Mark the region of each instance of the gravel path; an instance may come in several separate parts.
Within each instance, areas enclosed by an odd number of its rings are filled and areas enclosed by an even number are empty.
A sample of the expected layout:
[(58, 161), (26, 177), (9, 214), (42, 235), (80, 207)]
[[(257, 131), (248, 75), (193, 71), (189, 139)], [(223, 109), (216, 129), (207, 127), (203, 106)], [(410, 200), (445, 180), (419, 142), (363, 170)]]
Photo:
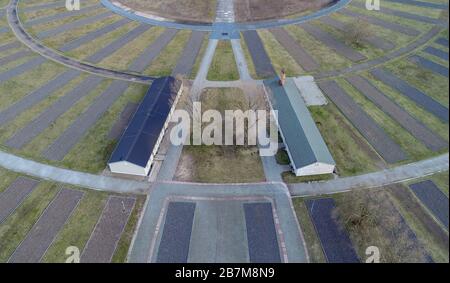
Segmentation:
[(177, 64), (173, 70), (171, 75), (175, 76), (179, 74), (189, 77), (191, 73), (193, 67), (199, 54), (203, 42), (206, 35), (206, 32), (193, 31), (190, 38), (183, 51), (183, 52), (178, 60)]
[(359, 18), (371, 24), (379, 26), (383, 28), (391, 30), (399, 33), (404, 34), (411, 36), (417, 36), (421, 33), (419, 31), (412, 28), (408, 27), (392, 22), (385, 21), (378, 18), (377, 17), (369, 16), (355, 12), (352, 11), (348, 9), (343, 9), (337, 12), (347, 16), (355, 18)]
[(168, 206), (164, 222), (163, 229), (156, 262), (159, 263), (187, 263), (189, 254), (189, 249), (196, 204), (191, 202), (170, 202)]
[(93, 10), (100, 8), (101, 6), (100, 4), (96, 4), (91, 6), (81, 8), (80, 10), (74, 11), (70, 11), (59, 13), (57, 13), (53, 15), (39, 18), (31, 20), (25, 23), (28, 26), (37, 25), (46, 23), (53, 22), (64, 19), (69, 17), (73, 17), (77, 16), (82, 15)]
[(414, 56), (409, 57), (409, 60), (414, 63), (417, 64), (423, 68), (427, 69), (435, 73), (448, 78), (449, 76), (449, 71), (448, 67), (438, 64), (423, 57), (416, 55), (412, 55)]
[(51, 95), (56, 91), (65, 85), (70, 81), (79, 76), (80, 72), (76, 70), (70, 70), (65, 72), (53, 79), (49, 82), (27, 95), (12, 105), (5, 109), (0, 112), (0, 125), (7, 123), (14, 119), (16, 116), (25, 111), (34, 105), (35, 105)]
[(407, 97), (416, 103), (420, 107), (424, 109), (437, 117), (448, 124), (449, 114), (449, 110), (444, 106), (429, 96), (425, 94), (419, 90), (411, 86), (407, 83), (390, 72), (385, 69), (375, 69), (371, 71), (372, 75), (380, 81), (387, 85), (396, 90), (401, 94)]
[(411, 189), (414, 193), (433, 215), (445, 226), (448, 232), (449, 222), (449, 199), (432, 181), (428, 180), (426, 181), (410, 185)]
[(145, 24), (141, 24), (129, 32), (128, 32), (119, 38), (110, 43), (109, 44), (93, 54), (93, 55), (89, 56), (86, 60), (93, 63), (98, 63), (118, 50), (128, 43), (139, 37), (143, 33), (147, 31), (151, 27)]
[(306, 50), (283, 28), (274, 29), (270, 30), (270, 31), (281, 45), (285, 48), (292, 57), (305, 71), (310, 72), (315, 70), (319, 68), (319, 65), (312, 56), (308, 54)]
[(45, 130), (57, 119), (71, 108), (78, 101), (83, 97), (86, 96), (96, 87), (102, 82), (103, 78), (95, 76), (89, 76), (75, 88), (60, 98), (53, 104), (44, 111), (36, 118), (30, 122), (23, 128), (17, 131), (14, 136), (7, 140), (6, 145), (15, 148), (20, 149)]
[(27, 50), (20, 50), (17, 52), (2, 58), (0, 58), (0, 66), (3, 65), (5, 65), (9, 63), (17, 60), (23, 57), (28, 56), (33, 54), (31, 51)]
[[(383, 50), (392, 50), (395, 46), (393, 43), (381, 37), (373, 35), (371, 35), (363, 39), (363, 41), (370, 45), (374, 46), (376, 48)], [(340, 31), (344, 34), (349, 32), (349, 29), (347, 28), (347, 24), (334, 19), (328, 16), (320, 18), (320, 21), (325, 24), (331, 27), (335, 28)]]
[(129, 85), (129, 83), (124, 81), (115, 81), (99, 96), (98, 96), (85, 112), (78, 116), (77, 120), (72, 123), (57, 140), (44, 151), (43, 156), (50, 160), (61, 161), (69, 152), (86, 134), (90, 128), (94, 126), (103, 115), (124, 92), (125, 92)]
[(412, 134), (416, 138), (426, 145), (431, 150), (436, 151), (440, 151), (448, 146), (447, 142), (439, 136), (435, 134), (422, 123), (413, 117), (400, 106), (383, 94), (382, 92), (366, 79), (356, 75), (347, 78), (346, 80), (362, 93), (365, 97), (375, 104), (384, 112), (390, 116), (395, 121)]
[(367, 114), (335, 81), (328, 81), (319, 83), (319, 86), (324, 92), (357, 129), (383, 158), (387, 162), (392, 164), (406, 159), (407, 157), (402, 149), (391, 137), (387, 135), (385, 131), (371, 118)]
[(129, 70), (135, 72), (142, 72), (146, 70), (146, 69), (160, 53), (166, 46), (174, 38), (178, 31), (174, 29), (167, 29), (138, 56), (130, 65)]
[(102, 20), (112, 16), (113, 14), (108, 11), (103, 13), (96, 15), (90, 17), (84, 18), (64, 24), (58, 26), (54, 28), (37, 33), (37, 37), (41, 39), (44, 39), (50, 37), (56, 36), (62, 33), (68, 32), (74, 29), (90, 24), (95, 23)]
[(58, 233), (62, 228), (83, 196), (83, 192), (75, 190), (61, 189), (56, 196), (42, 214), (24, 239), (11, 256), (8, 262), (17, 263), (35, 263), (39, 262), (56, 237)]
[(257, 32), (253, 30), (254, 31), (244, 31), (243, 34), (248, 48), (254, 64), (256, 70), (256, 74), (260, 77), (271, 77), (277, 75), (272, 65), (271, 61)]
[(82, 253), (80, 261), (83, 263), (109, 263), (112, 259), (119, 241), (135, 205), (135, 199), (122, 197), (110, 196), (100, 218), (97, 223)]
[(80, 37), (69, 42), (64, 44), (63, 46), (58, 49), (62, 51), (67, 52), (73, 50), (79, 47), (84, 44), (88, 43), (94, 40), (99, 37), (103, 36), (109, 33), (118, 29), (124, 25), (130, 22), (128, 19), (122, 19), (120, 20), (105, 26), (97, 30), (87, 33)]
[(32, 58), (26, 62), (18, 66), (3, 72), (4, 73), (0, 73), (0, 83), (20, 75), (26, 72), (36, 68), (42, 64), (46, 61), (45, 58), (38, 56), (40, 57), (36, 57)]
[(303, 24), (299, 26), (316, 39), (324, 44), (329, 48), (333, 50), (340, 55), (354, 62), (362, 61), (368, 58), (352, 48), (346, 45), (328, 33), (317, 27), (310, 24)]
[(32, 179), (24, 177), (18, 177), (15, 181), (11, 183), (7, 189), (0, 194), (0, 224), (3, 223), (6, 218), (14, 212), (16, 208), (20, 206), (20, 205), (27, 197), (37, 186), (39, 183), (39, 181)]
[(429, 46), (425, 48), (424, 51), (425, 52), (432, 55), (440, 58), (444, 60), (449, 61), (449, 53), (433, 47), (431, 46)]
[(118, 119), (112, 127), (107, 137), (111, 140), (115, 140), (121, 137), (121, 136), (131, 120), (132, 117), (136, 111), (139, 105), (140, 104), (129, 102), (125, 107), (121, 113)]
[(264, 203), (244, 203), (244, 210), (247, 233), (248, 245), (250, 261), (252, 263), (281, 263), (280, 250), (277, 238), (277, 233), (275, 228), (274, 217), (271, 203), (266, 202)]

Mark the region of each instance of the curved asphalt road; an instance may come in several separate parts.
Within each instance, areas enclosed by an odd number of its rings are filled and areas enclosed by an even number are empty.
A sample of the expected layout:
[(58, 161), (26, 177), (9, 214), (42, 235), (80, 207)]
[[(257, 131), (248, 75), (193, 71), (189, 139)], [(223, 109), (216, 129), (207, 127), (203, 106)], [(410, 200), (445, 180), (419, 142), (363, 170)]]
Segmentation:
[(26, 32), (18, 16), (18, 8), (17, 8), (19, 0), (12, 0), (7, 8), (7, 17), (9, 25), (17, 38), (35, 52), (51, 60), (75, 69), (105, 77), (121, 80), (123, 80), (140, 83), (150, 84), (155, 78), (146, 76), (111, 70), (98, 67), (69, 58), (45, 46)]

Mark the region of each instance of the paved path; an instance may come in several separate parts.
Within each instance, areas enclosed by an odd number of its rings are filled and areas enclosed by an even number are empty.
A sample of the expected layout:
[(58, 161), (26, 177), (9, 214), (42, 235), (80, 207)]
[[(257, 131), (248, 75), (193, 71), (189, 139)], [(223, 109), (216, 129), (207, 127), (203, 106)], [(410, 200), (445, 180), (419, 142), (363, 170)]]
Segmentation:
[(149, 183), (104, 176), (97, 175), (70, 170), (44, 164), (0, 151), (0, 166), (11, 171), (28, 175), (47, 180), (88, 188), (95, 190), (120, 193), (143, 194), (148, 193), (150, 185)]
[(26, 32), (19, 18), (17, 7), (19, 0), (12, 0), (7, 10), (8, 23), (18, 40), (19, 40), (35, 52), (48, 59), (64, 65), (68, 67), (110, 78), (135, 82), (150, 84), (154, 78), (147, 76), (131, 74), (130, 73), (111, 70), (94, 66), (86, 63), (80, 62), (71, 58), (61, 54), (52, 49), (45, 46)]
[(446, 154), (433, 158), (376, 172), (358, 176), (341, 178), (325, 182), (294, 184), (289, 185), (289, 189), (293, 197), (299, 197), (346, 192), (355, 189), (362, 189), (377, 188), (389, 185), (419, 178), (441, 172), (449, 170), (449, 155), (447, 152)]
[(251, 80), (251, 77), (248, 70), (248, 66), (246, 61), (245, 58), (240, 41), (241, 40), (233, 39), (231, 42), (236, 64), (237, 65), (240, 77), (240, 80)]

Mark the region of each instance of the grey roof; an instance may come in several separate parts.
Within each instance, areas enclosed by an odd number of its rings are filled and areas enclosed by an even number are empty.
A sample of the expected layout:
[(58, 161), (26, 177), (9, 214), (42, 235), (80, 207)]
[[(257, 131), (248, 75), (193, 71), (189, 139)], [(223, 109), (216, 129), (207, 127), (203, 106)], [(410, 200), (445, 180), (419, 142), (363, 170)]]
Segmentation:
[(167, 120), (173, 104), (173, 96), (177, 94), (181, 86), (181, 82), (172, 77), (164, 77), (154, 80), (146, 95), (138, 108), (111, 157), (108, 163), (114, 163), (123, 161), (127, 161), (131, 163), (145, 168)]
[(265, 87), (272, 91), (271, 102), (274, 110), (278, 110), (278, 123), (284, 139), (284, 142), (293, 160), (291, 160), (296, 169), (304, 167), (318, 162), (322, 163), (335, 165), (336, 164), (323, 139), (304, 101), (293, 80), (288, 78), (284, 87), (280, 87), (277, 79), (264, 80)]

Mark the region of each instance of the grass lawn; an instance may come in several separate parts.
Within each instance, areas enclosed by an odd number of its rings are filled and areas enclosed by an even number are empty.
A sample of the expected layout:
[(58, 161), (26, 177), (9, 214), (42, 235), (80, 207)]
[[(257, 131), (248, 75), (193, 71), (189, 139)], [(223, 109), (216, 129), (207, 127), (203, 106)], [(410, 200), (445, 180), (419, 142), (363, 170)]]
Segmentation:
[(104, 206), (107, 200), (108, 194), (101, 192), (87, 191), (81, 200), (76, 209), (63, 227), (46, 253), (42, 261), (52, 263), (64, 263), (67, 257), (65, 251), (67, 247), (72, 246), (79, 248), (80, 252), (83, 250), (102, 212)]
[(65, 68), (58, 64), (49, 61), (34, 69), (24, 73), (0, 84), (0, 93), (2, 96), (0, 107), (0, 111), (7, 108), (21, 99), (33, 91), (37, 89), (63, 72), (64, 72)]
[(379, 126), (383, 128), (388, 135), (398, 144), (399, 144), (408, 156), (408, 159), (402, 163), (424, 159), (425, 158), (434, 155), (435, 153), (426, 148), (423, 144), (403, 128), (395, 121), (382, 111), (377, 106), (367, 99), (347, 82), (342, 79), (337, 79), (340, 85), (353, 99)]
[(397, 60), (387, 65), (386, 68), (399, 77), (404, 80), (409, 84), (415, 87), (436, 100), (442, 104), (447, 107), (449, 106), (449, 80), (424, 68), (419, 65), (413, 63), (407, 59), (403, 59), (401, 60)]
[(131, 22), (126, 24), (125, 24), (118, 28), (113, 31), (99, 37), (94, 40), (75, 49), (65, 53), (68, 56), (80, 60), (84, 60), (95, 53), (114, 41), (132, 30), (138, 26), (139, 24), (135, 22)]
[(256, 73), (256, 71), (254, 63), (247, 45), (245, 40), (244, 39), (244, 38), (241, 34), (241, 38), (240, 42), (244, 55), (249, 71), (250, 76), (254, 79), (265, 79), (261, 77), (259, 77)]
[(258, 32), (274, 68), (278, 73), (284, 68), (286, 72), (287, 76), (297, 76), (305, 72), (301, 68), (297, 63), (291, 56), (288, 52), (276, 39), (268, 30), (260, 30)]
[(447, 141), (449, 141), (449, 137), (448, 124), (441, 121), (436, 117), (420, 107), (414, 102), (405, 96), (399, 93), (395, 90), (379, 81), (370, 74), (368, 72), (364, 72), (366, 78), (370, 80), (379, 90), (404, 109), (410, 114), (418, 120), (422, 122), (434, 132), (442, 137)]
[(297, 42), (304, 48), (306, 52), (314, 58), (317, 63), (321, 66), (321, 70), (324, 71), (339, 69), (350, 66), (351, 62), (345, 58), (339, 55), (324, 44), (316, 39), (310, 35), (300, 27), (295, 25), (292, 25), (285, 28)]
[(375, 170), (384, 166), (383, 162), (368, 144), (338, 110), (332, 103), (326, 106), (317, 106), (309, 108), (312, 115), (336, 163), (337, 172), (341, 176), (347, 176), (365, 173)]
[(205, 52), (209, 42), (209, 40), (208, 36), (205, 36), (202, 43), (199, 53), (196, 59), (190, 75), (189, 78), (190, 79), (194, 80), (196, 76), (200, 67), (200, 65), (204, 56)]
[(366, 249), (371, 246), (376, 246), (380, 249), (381, 262), (391, 263), (404, 262), (425, 262), (425, 256), (426, 252), (422, 245), (416, 240), (410, 238), (407, 227), (403, 221), (401, 216), (386, 190), (362, 190), (340, 194), (335, 196), (337, 218), (347, 230), (359, 256), (364, 261), (367, 257), (365, 253)]
[(292, 199), (296, 215), (300, 225), (308, 251), (311, 263), (325, 263), (326, 261), (320, 241), (318, 237), (315, 229), (308, 212), (307, 208), (305, 204), (304, 199), (299, 198)]
[(310, 176), (305, 176), (299, 177), (297, 176), (293, 173), (289, 171), (282, 173), (282, 177), (284, 182), (287, 183), (299, 183), (314, 182), (331, 180), (335, 177), (334, 176), (333, 174), (326, 174)]
[[(91, 234), (102, 212), (110, 193), (83, 189), (67, 185), (62, 185), (54, 182), (46, 181), (41, 181), (35, 189), (24, 201), (4, 222), (0, 224), (0, 262), (6, 262), (11, 255), (27, 234), (56, 195), (60, 188), (74, 189), (83, 191), (84, 195), (75, 209), (59, 232), (42, 259), (42, 262), (55, 263), (64, 263), (67, 257), (65, 253), (66, 248), (70, 246), (76, 246), (82, 251), (88, 241)], [(137, 201), (116, 249), (112, 262), (125, 262), (129, 247), (145, 200), (145, 196), (135, 196)], [(0, 192), (7, 188), (20, 174), (1, 169), (0, 168)]]
[(127, 70), (129, 65), (149, 46), (161, 35), (165, 28), (159, 27), (152, 27), (140, 36), (133, 40), (129, 42), (112, 55), (106, 58), (101, 62), (100, 62), (99, 66), (109, 69)]
[[(367, 22), (363, 22), (370, 33), (377, 36), (389, 41), (393, 43), (397, 46), (403, 46), (409, 43), (413, 38), (405, 34), (400, 33), (375, 25), (373, 25)], [(355, 18), (338, 13), (334, 13), (329, 16), (334, 19), (342, 22), (346, 24), (353, 24), (359, 22)]]
[(58, 192), (58, 186), (48, 182), (41, 182), (38, 186), (10, 216), (0, 225), (0, 262), (6, 262), (16, 248), (26, 236), (28, 232), (48, 205)]
[(54, 49), (58, 49), (65, 44), (83, 36), (89, 33), (102, 28), (119, 20), (121, 17), (117, 15), (112, 15), (112, 16), (102, 20), (70, 30), (44, 39), (43, 41), (45, 45)]
[(392, 201), (396, 206), (404, 218), (406, 222), (414, 232), (420, 242), (426, 249), (435, 262), (449, 262), (448, 245), (448, 232), (444, 232), (440, 226), (434, 220), (428, 210), (424, 208), (422, 204), (406, 186), (399, 184), (399, 185), (390, 187), (389, 194)]
[(110, 157), (118, 140), (110, 140), (108, 136), (110, 129), (119, 117), (125, 106), (130, 102), (139, 103), (145, 94), (149, 86), (138, 84), (132, 84), (127, 90), (112, 106), (87, 133), (85, 137), (77, 144), (73, 148), (63, 160), (62, 163), (65, 167), (88, 172), (97, 173), (103, 171), (106, 166), (107, 161)]
[(191, 31), (185, 30), (180, 30), (177, 34), (173, 39), (164, 49), (159, 55), (147, 69), (144, 74), (152, 76), (167, 76), (171, 74), (177, 63), (178, 59), (181, 55), (191, 35)]
[(447, 196), (448, 198), (449, 194), (449, 171), (441, 173), (440, 173), (433, 175), (434, 176), (430, 179), (435, 182), (435, 183)]
[[(264, 172), (257, 147), (252, 146), (248, 147), (240, 146), (184, 146), (182, 157), (178, 166), (176, 177), (179, 180), (206, 183), (239, 183), (260, 182), (265, 180)], [(210, 109), (216, 109), (222, 113), (226, 110), (235, 110), (240, 109), (244, 111), (248, 109), (247, 98), (241, 90), (230, 88), (228, 89), (206, 89), (202, 94), (203, 111)]]
[(108, 87), (112, 80), (106, 79), (98, 86), (90, 91), (86, 96), (82, 98), (78, 101), (66, 112), (59, 117), (46, 129), (37, 136), (28, 144), (23, 148), (23, 152), (24, 151), (38, 155), (38, 156), (46, 149), (83, 113), (84, 113), (97, 97)]
[(207, 77), (208, 80), (215, 81), (233, 81), (239, 79), (239, 75), (232, 48), (230, 41), (226, 40), (222, 40), (218, 42), (218, 43)]

